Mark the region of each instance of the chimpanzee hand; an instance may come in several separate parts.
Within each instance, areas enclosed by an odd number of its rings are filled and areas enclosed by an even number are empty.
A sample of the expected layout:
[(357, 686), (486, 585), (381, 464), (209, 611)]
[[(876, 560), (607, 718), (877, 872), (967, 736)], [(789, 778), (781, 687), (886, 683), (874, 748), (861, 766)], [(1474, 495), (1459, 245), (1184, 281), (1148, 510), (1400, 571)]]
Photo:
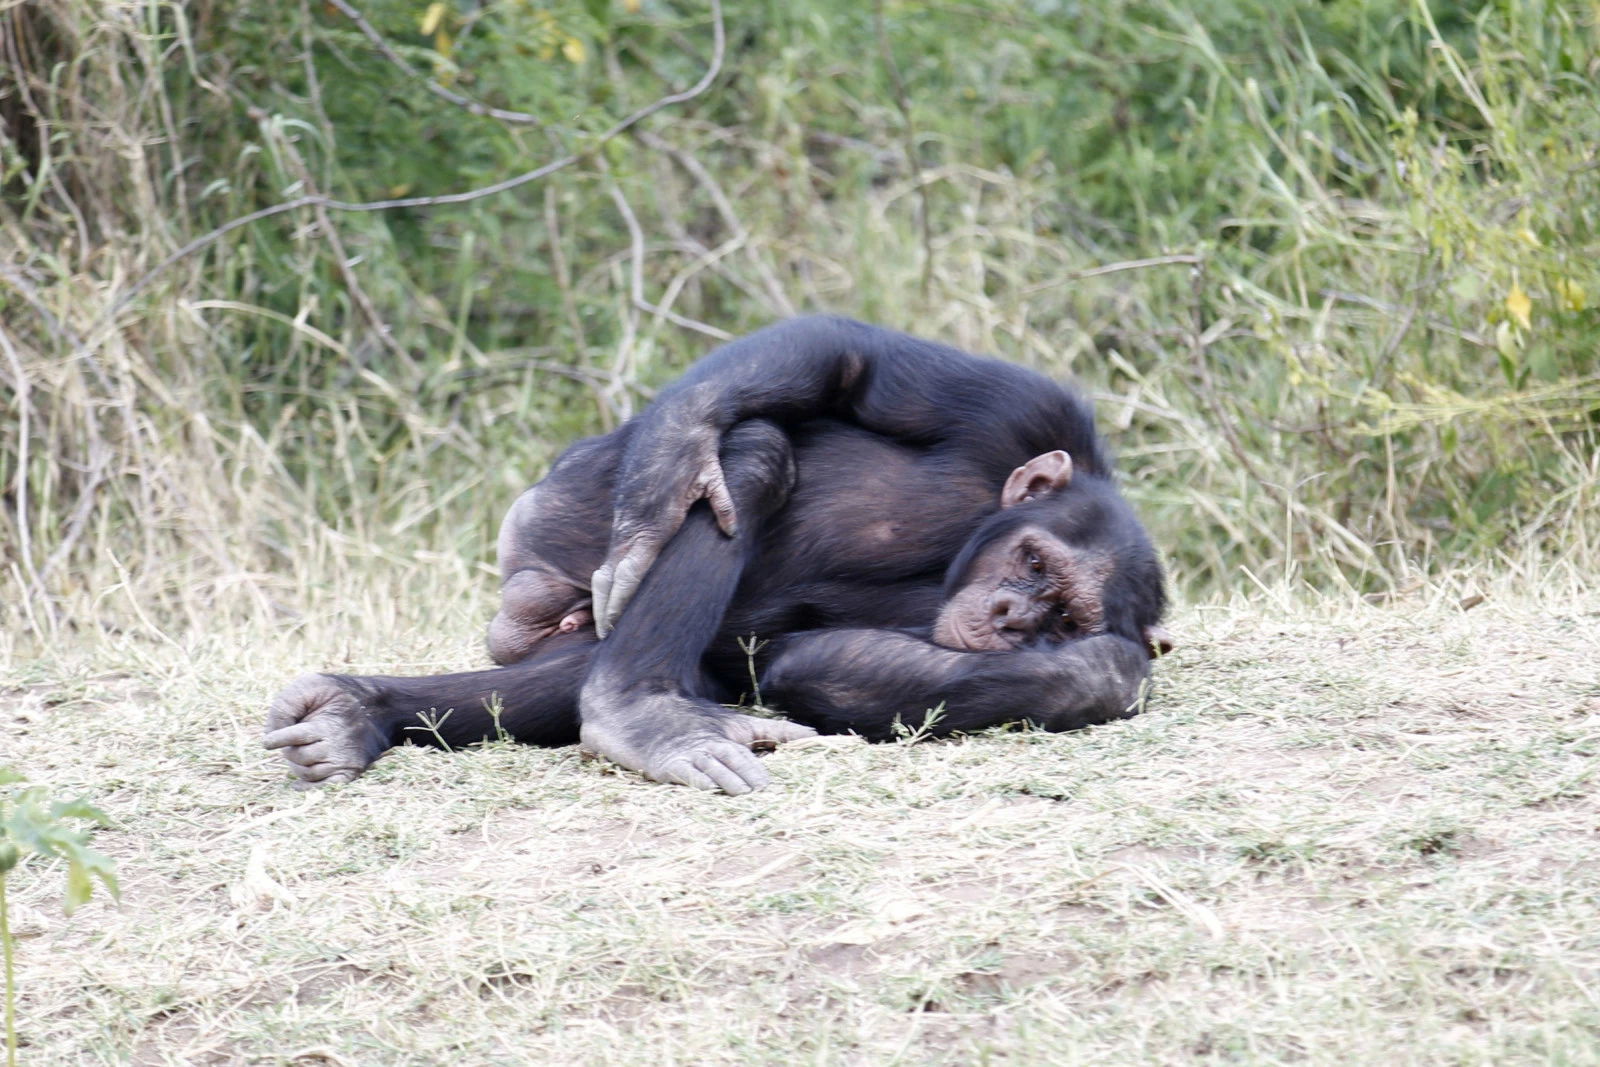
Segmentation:
[(269, 711), (263, 739), (264, 748), (281, 750), (302, 787), (350, 782), (363, 773), (391, 744), (356, 695), (329, 675), (309, 674), (299, 677), (277, 695)]
[(738, 528), (735, 510), (718, 457), (722, 434), (707, 403), (694, 389), (664, 397), (640, 419), (622, 459), (613, 491), (614, 511), (612, 533), (604, 564), (591, 575), (593, 614), (598, 635), (607, 635), (664, 547), (681, 526), (690, 507), (700, 499), (707, 499), (723, 532), (732, 537)]
[(926, 722), (929, 709), (942, 708), (942, 714), (928, 725), (935, 735), (981, 729), (1024, 720), (1050, 731), (1066, 731), (1133, 715), (1141, 711), (1150, 675), (1149, 656), (1138, 643), (1123, 637), (1107, 634), (1008, 652), (952, 651), (900, 630), (834, 629), (794, 633), (778, 639), (760, 683), (764, 697), (789, 708), (804, 709), (804, 718), (829, 733), (854, 732), (872, 740), (891, 740), (899, 729)]
[(793, 722), (745, 715), (673, 692), (628, 693), (602, 692), (590, 685), (582, 694), (581, 748), (655, 780), (740, 795), (764, 788), (771, 778), (752, 749), (816, 735), (813, 729)]

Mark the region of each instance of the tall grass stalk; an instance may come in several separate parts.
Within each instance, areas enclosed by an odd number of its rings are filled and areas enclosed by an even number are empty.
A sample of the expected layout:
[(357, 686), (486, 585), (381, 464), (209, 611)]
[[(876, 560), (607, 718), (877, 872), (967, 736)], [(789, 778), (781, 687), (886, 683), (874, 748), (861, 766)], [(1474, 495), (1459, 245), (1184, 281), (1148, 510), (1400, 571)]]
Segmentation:
[(16, 1067), (17, 1036), (15, 1018), (15, 975), (14, 952), (10, 923), (6, 872), (0, 872), (0, 949), (4, 958), (4, 992), (5, 1006), (4, 1010), (8, 1067)]
[(124, 293), (169, 253), (226, 221), (314, 190), (355, 200), (461, 191), (528, 170), (704, 72), (711, 27), (702, 4), (447, 7), (426, 37), (410, 5), (376, 2), (363, 13), (408, 62), (454, 92), (540, 118), (542, 131), (466, 113), (398, 69), (344, 16), (318, 5), (123, 6), (47, 0), (0, 11), (0, 304), (10, 348), (0, 372), (0, 549), (8, 624), (36, 640), (176, 636), (228, 624), (280, 626), (346, 605), (379, 582), (390, 596), (485, 580), (497, 516), (568, 438), (617, 424), (710, 343), (705, 332), (741, 333), (796, 308), (849, 312), (1081, 379), (1094, 392), (1136, 498), (1188, 594), (1215, 597), (1267, 575), (1378, 596), (1431, 573), (1537, 558), (1594, 572), (1600, 525), (1600, 31), (1592, 5), (1088, 1), (1068, 19), (1023, 2), (929, 10), (823, 2), (730, 5), (728, 70), (706, 96), (537, 189), (449, 208), (348, 216), (309, 208), (241, 228), (173, 267), (119, 311)]

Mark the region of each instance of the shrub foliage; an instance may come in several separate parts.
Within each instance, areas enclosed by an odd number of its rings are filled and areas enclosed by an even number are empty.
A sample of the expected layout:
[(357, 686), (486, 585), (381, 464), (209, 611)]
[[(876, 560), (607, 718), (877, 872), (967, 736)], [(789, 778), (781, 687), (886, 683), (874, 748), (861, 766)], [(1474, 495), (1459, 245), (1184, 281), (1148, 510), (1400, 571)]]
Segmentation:
[[(0, 404), (0, 536), (9, 611), (39, 631), (114, 618), (149, 627), (200, 609), (269, 614), (314, 602), (330, 572), (432, 549), (451, 559), (488, 559), (497, 515), (568, 438), (612, 426), (715, 340), (800, 309), (851, 313), (1080, 378), (1089, 386), (1180, 585), (1202, 595), (1273, 575), (1379, 591), (1422, 571), (1530, 555), (1592, 566), (1600, 522), (1600, 8), (1590, 2), (1393, 0), (1003, 0), (947, 3), (729, 0), (724, 61), (707, 91), (602, 144), (596, 136), (632, 110), (694, 84), (715, 60), (714, 9), (690, 0), (382, 0), (358, 9), (390, 55), (337, 2), (220, 0), (198, 5), (41, 0), (0, 10)], [(313, 192), (353, 202), (447, 194), (483, 187), (575, 151), (581, 159), (545, 180), (461, 204), (356, 212), (309, 206), (236, 228), (167, 266), (170, 254), (231, 220)]]

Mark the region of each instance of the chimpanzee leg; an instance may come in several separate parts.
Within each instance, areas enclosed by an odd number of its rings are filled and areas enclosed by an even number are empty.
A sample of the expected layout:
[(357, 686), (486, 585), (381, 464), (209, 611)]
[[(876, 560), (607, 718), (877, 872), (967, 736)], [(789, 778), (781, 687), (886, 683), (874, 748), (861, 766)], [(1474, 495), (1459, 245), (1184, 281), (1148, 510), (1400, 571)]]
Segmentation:
[(777, 640), (761, 683), (763, 697), (796, 719), (827, 733), (855, 732), (874, 741), (892, 738), (897, 725), (910, 730), (923, 726), (929, 712), (943, 705), (942, 714), (926, 728), (935, 735), (1025, 721), (1053, 731), (1070, 730), (1138, 713), (1150, 673), (1148, 656), (1140, 646), (1119, 636), (1101, 635), (1047, 647), (1001, 652), (955, 652), (902, 632), (875, 630), (827, 630), (793, 635)]
[(589, 577), (604, 555), (612, 521), (612, 493), (614, 473), (632, 428), (626, 427), (610, 434), (580, 441), (567, 448), (540, 482), (520, 495), (510, 508), (500, 528), (496, 552), (502, 577), (501, 605), (488, 630), (488, 647), (492, 658), (501, 665), (522, 661), (553, 636), (580, 630), (591, 625)]
[(765, 786), (769, 776), (749, 748), (754, 742), (790, 740), (813, 732), (796, 724), (738, 714), (715, 704), (700, 661), (717, 632), (764, 524), (786, 501), (796, 473), (789, 440), (777, 427), (761, 420), (738, 424), (724, 436), (719, 463), (741, 518), (737, 537), (724, 537), (707, 505), (696, 506), (667, 545), (608, 638), (599, 645), (580, 695), (581, 739), (587, 749), (652, 778), (738, 794)]
[(308, 783), (336, 783), (352, 781), (388, 749), (403, 743), (457, 747), (506, 736), (526, 744), (558, 746), (578, 741), (578, 692), (597, 644), (591, 632), (549, 640), (534, 657), (505, 668), (427, 677), (350, 676), (308, 673), (293, 682), (274, 699), (266, 724), (264, 747), (281, 750), (297, 776)]

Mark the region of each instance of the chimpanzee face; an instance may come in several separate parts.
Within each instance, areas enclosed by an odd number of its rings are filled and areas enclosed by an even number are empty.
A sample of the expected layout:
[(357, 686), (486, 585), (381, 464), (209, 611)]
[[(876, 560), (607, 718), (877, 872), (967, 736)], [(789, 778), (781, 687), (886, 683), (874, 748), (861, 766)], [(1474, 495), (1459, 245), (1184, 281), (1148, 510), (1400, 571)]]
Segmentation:
[(948, 648), (975, 651), (1005, 651), (1043, 640), (1064, 640), (1104, 631), (1103, 590), (1113, 561), (1105, 554), (1069, 545), (1043, 526), (1030, 523), (991, 540), (976, 556), (959, 589), (945, 602), (934, 628), (933, 641)]
[(1165, 601), (1160, 567), (1139, 520), (1110, 484), (1094, 477), (1071, 481), (1071, 468), (1063, 453), (1049, 453), (1016, 470), (1002, 492), (1002, 508), (977, 530), (947, 573), (945, 601), (932, 631), (933, 643), (963, 651), (1006, 651), (1042, 643), (1056, 643), (1102, 633), (1115, 633), (1141, 644), (1170, 649), (1170, 638), (1157, 626)]

